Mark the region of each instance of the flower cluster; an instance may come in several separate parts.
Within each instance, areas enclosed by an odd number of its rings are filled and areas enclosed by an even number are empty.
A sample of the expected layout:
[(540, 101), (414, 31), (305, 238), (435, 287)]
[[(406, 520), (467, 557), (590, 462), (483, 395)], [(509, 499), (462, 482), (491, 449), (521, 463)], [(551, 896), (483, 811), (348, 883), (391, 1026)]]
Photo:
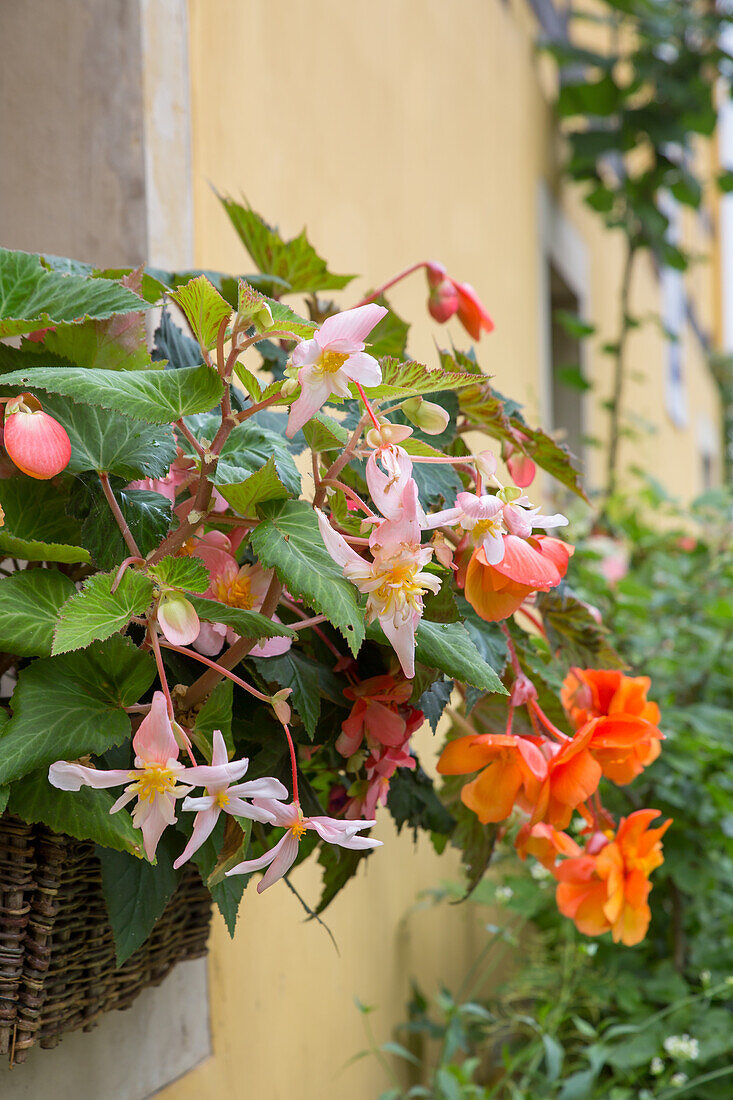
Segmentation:
[[(326, 817), (305, 818), (297, 802), (283, 804), (289, 793), (280, 781), (271, 776), (240, 783), (248, 768), (248, 759), (229, 761), (225, 741), (220, 731), (214, 731), (211, 764), (187, 767), (179, 761), (179, 740), (186, 738), (185, 731), (171, 720), (164, 693), (155, 691), (149, 713), (142, 721), (133, 739), (134, 769), (103, 770), (72, 762), (58, 761), (49, 768), (49, 782), (62, 790), (77, 791), (84, 785), (96, 788), (107, 788), (125, 785), (125, 791), (109, 810), (112, 815), (134, 800), (133, 824), (141, 829), (146, 856), (152, 861), (164, 829), (176, 823), (176, 802), (183, 797), (182, 810), (196, 813), (190, 840), (174, 864), (177, 869), (195, 854), (211, 834), (221, 813), (287, 828), (284, 838), (260, 858), (242, 862), (226, 873), (231, 875), (251, 872), (271, 865), (258, 887), (260, 892), (285, 875), (297, 858), (299, 841), (308, 829), (313, 828), (323, 840), (343, 847), (366, 849), (381, 845), (379, 840), (356, 836), (361, 830), (375, 826), (375, 821), (345, 822)], [(189, 798), (194, 787), (204, 787), (205, 795)]]
[[(623, 820), (616, 831), (597, 794), (602, 776), (622, 785), (629, 783), (658, 756), (663, 735), (657, 726), (659, 709), (645, 697), (651, 682), (645, 677), (629, 678), (617, 670), (572, 669), (563, 683), (562, 699), (576, 732), (569, 738), (546, 718), (528, 682), (519, 680), (515, 700), (526, 704), (537, 735), (479, 734), (459, 737), (446, 744), (437, 767), (443, 775), (479, 774), (461, 789), (461, 800), (484, 823), (505, 821), (516, 807), (527, 816), (515, 842), (522, 859), (531, 854), (558, 878), (557, 905), (584, 933), (595, 936), (611, 929), (614, 939), (631, 945), (642, 940), (651, 917), (647, 902), (650, 874), (662, 861), (660, 841), (670, 822), (652, 831), (647, 827), (660, 811), (640, 810)], [(585, 819), (587, 842), (583, 850), (565, 831), (576, 811)]]

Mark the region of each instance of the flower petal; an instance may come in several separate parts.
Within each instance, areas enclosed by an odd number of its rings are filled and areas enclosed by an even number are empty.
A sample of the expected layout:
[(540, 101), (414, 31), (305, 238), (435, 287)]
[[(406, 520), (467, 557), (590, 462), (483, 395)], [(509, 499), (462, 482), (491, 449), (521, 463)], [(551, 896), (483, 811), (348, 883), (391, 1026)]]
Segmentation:
[(165, 766), (169, 760), (178, 760), (179, 749), (173, 733), (164, 694), (160, 691), (155, 691), (153, 698), (151, 709), (140, 725), (133, 739), (133, 748), (137, 758), (145, 762), (158, 763)]
[(201, 847), (211, 834), (219, 817), (220, 810), (218, 806), (197, 813), (194, 823), (192, 834), (183, 852), (173, 863), (173, 868), (177, 870), (181, 866)]
[(321, 348), (326, 348), (336, 341), (347, 342), (351, 345), (362, 345), (366, 338), (379, 321), (388, 313), (387, 309), (374, 303), (370, 303), (337, 314), (325, 320), (314, 336)]
[(82, 785), (98, 788), (106, 788), (120, 785), (129, 782), (134, 777), (129, 770), (100, 770), (73, 763), (68, 763), (64, 761), (57, 761), (50, 766), (48, 777), (50, 783), (58, 789), (69, 791), (79, 791)]

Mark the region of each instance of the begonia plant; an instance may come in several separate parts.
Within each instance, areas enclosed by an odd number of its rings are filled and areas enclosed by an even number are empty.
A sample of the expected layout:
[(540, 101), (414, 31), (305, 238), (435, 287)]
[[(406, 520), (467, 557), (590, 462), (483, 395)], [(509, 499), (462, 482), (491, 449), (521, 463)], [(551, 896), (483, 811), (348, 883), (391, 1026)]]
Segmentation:
[[(561, 513), (544, 514), (533, 477), (543, 467), (568, 494), (584, 495), (568, 452), (496, 391), (472, 351), (446, 350), (425, 366), (407, 355), (408, 327), (384, 297), (394, 282), (424, 270), (432, 319), (457, 322), (476, 341), (494, 325), (475, 291), (434, 261), (418, 262), (358, 301), (347, 290), (352, 277), (332, 274), (303, 234), (288, 241), (245, 206), (226, 198), (223, 206), (259, 271), (239, 278), (212, 272), (100, 271), (77, 261), (0, 251), (0, 363), (4, 414), (0, 602), (3, 684), (0, 744), (0, 809), (97, 844), (120, 959), (147, 936), (189, 862), (194, 862), (232, 932), (248, 876), (261, 871), (260, 892), (314, 852), (325, 871), (319, 913), (381, 842), (379, 817), (385, 804), (397, 824), (427, 831), (440, 851), (448, 840), (462, 847), (472, 885), (484, 874), (499, 826), (515, 811), (523, 815), (518, 850), (541, 859), (558, 877), (557, 905), (583, 931), (636, 943), (648, 924), (649, 874), (663, 858), (655, 810), (642, 810), (617, 824), (598, 798), (601, 776), (626, 784), (656, 757), (662, 736), (642, 679), (625, 679), (601, 624), (562, 584), (574, 546), (551, 532), (568, 524)], [(426, 720), (434, 730), (446, 709), (453, 719), (437, 789), (420, 766), (413, 738)], [(563, 833), (574, 813), (585, 820), (580, 844)], [(567, 662), (563, 688), (547, 671), (559, 652)]]

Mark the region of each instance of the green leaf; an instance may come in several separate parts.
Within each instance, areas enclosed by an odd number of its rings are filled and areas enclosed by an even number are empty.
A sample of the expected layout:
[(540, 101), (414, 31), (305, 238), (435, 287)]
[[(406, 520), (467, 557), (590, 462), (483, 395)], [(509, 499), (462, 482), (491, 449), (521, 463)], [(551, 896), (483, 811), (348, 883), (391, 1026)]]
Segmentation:
[(380, 296), (375, 302), (388, 308), (388, 312), (378, 323), (370, 333), (368, 352), (378, 358), (383, 357), (405, 358), (406, 350), (406, 345), (410, 327), (391, 307), (384, 297)]
[(255, 660), (255, 664), (261, 676), (270, 684), (275, 684), (281, 688), (292, 688), (292, 695), (288, 700), (302, 720), (310, 739), (313, 740), (318, 722), (321, 706), (319, 681), (320, 675), (320, 666), (296, 650), (292, 649), (285, 654)]
[(214, 688), (209, 696), (196, 714), (194, 729), (194, 738), (197, 744), (203, 743), (208, 751), (208, 758), (210, 761), (213, 742), (213, 733), (216, 729), (221, 731), (230, 754), (235, 750), (232, 734), (233, 682), (228, 678), (220, 681)]
[[(91, 487), (81, 485), (81, 498), (77, 503), (83, 521), (81, 538), (84, 545), (91, 554), (95, 565), (102, 570), (114, 569), (129, 553), (115, 519), (99, 486)], [(147, 555), (158, 546), (171, 528), (172, 505), (169, 499), (151, 490), (115, 490), (114, 493), (123, 515), (142, 554)]]
[(73, 563), (90, 561), (88, 551), (75, 543), (81, 542), (81, 531), (78, 523), (65, 513), (66, 493), (54, 483), (20, 477), (0, 480), (0, 502), (5, 512), (5, 526), (0, 529), (0, 549), (5, 555), (28, 561), (49, 561)]
[(147, 308), (146, 304), (135, 294), (118, 283), (103, 279), (61, 274), (44, 266), (38, 254), (0, 249), (0, 338), (34, 331), (62, 322), (70, 322), (86, 318), (102, 319)]
[(285, 241), (277, 231), (265, 223), (263, 219), (250, 208), (242, 205), (229, 198), (219, 197), (235, 229), (255, 264), (261, 272), (276, 276), (287, 283), (291, 292), (335, 290), (344, 288), (355, 277), (351, 275), (335, 275), (328, 271), (326, 263), (316, 252), (308, 241), (304, 229), (298, 237)]
[(111, 591), (115, 578), (114, 572), (96, 574), (85, 581), (82, 590), (74, 594), (64, 605), (60, 612), (53, 642), (54, 655), (84, 648), (92, 641), (107, 638), (127, 625), (133, 616), (143, 614), (152, 599), (153, 589), (152, 581), (143, 574), (132, 569), (127, 569), (115, 591)]
[(257, 377), (240, 362), (237, 362), (234, 367), (234, 371), (238, 379), (254, 403), (261, 401), (263, 389)]
[(364, 388), (369, 398), (400, 398), (437, 392), (443, 390), (458, 390), (476, 384), (475, 374), (456, 370), (448, 370), (442, 365), (427, 366), (415, 361), (402, 361), (388, 357), (380, 360), (382, 372), (382, 383), (376, 387)]
[(624, 94), (610, 74), (606, 74), (595, 81), (585, 81), (576, 84), (562, 83), (556, 107), (562, 118), (576, 115), (605, 117), (613, 113), (622, 106)]
[(263, 639), (274, 637), (297, 637), (296, 633), (284, 624), (274, 622), (258, 612), (240, 609), (214, 600), (192, 595), (189, 598), (201, 620), (217, 623), (232, 627), (239, 635), (250, 638)]
[(201, 347), (209, 349), (216, 345), (218, 332), (222, 324), (231, 315), (231, 307), (219, 293), (210, 281), (204, 275), (200, 275), (178, 289), (170, 292), (170, 296), (183, 312), (193, 332)]
[(170, 368), (177, 369), (200, 366), (204, 362), (201, 349), (196, 342), (184, 334), (181, 328), (173, 322), (169, 308), (164, 308), (162, 312), (159, 325), (154, 334), (154, 349), (152, 355), (153, 361), (168, 362)]
[(248, 477), (242, 482), (235, 484), (218, 484), (218, 490), (236, 512), (243, 516), (252, 514), (256, 504), (268, 501), (287, 499), (291, 494), (279, 478), (274, 458), (270, 457), (263, 467)]
[(206, 591), (210, 582), (209, 571), (201, 559), (194, 557), (179, 557), (168, 555), (160, 560), (155, 566), (149, 568), (148, 573), (159, 583), (164, 586), (199, 593)]
[(95, 405), (156, 424), (171, 423), (183, 416), (208, 411), (220, 401), (223, 393), (223, 386), (216, 372), (207, 365), (179, 369), (125, 372), (70, 368), (41, 367), (26, 371), (15, 371), (2, 377), (3, 386), (15, 392), (19, 386), (33, 391), (42, 390), (63, 395), (87, 404)]
[(119, 967), (145, 942), (174, 893), (178, 882), (178, 874), (173, 870), (169, 838), (164, 836), (158, 845), (156, 866), (123, 852), (115, 852), (101, 847), (97, 852), (101, 864), (102, 886), (116, 948), (116, 962)]
[(70, 835), (81, 840), (92, 840), (105, 847), (142, 856), (142, 838), (138, 830), (134, 828), (130, 814), (124, 808), (111, 816), (110, 811), (119, 793), (82, 787), (78, 792), (62, 791), (49, 784), (47, 769), (43, 768), (28, 775), (12, 784), (10, 788), (9, 812), (29, 823), (43, 822), (47, 826), (57, 832)]
[(348, 441), (350, 433), (337, 421), (321, 411), (304, 425), (302, 431), (311, 450), (318, 453), (333, 451), (342, 452)]
[(455, 820), (438, 799), (432, 782), (419, 766), (412, 770), (400, 767), (390, 781), (387, 805), (399, 832), (405, 824), (412, 828), (416, 839), (418, 829), (443, 835), (450, 835), (456, 824)]
[(320, 915), (324, 911), (350, 879), (356, 874), (362, 862), (371, 855), (373, 850), (351, 850), (328, 844), (322, 844), (319, 851), (318, 862), (324, 869), (322, 893), (314, 915)]
[(451, 678), (483, 690), (507, 695), (507, 691), (493, 668), (485, 661), (462, 623), (431, 623), (423, 620), (419, 623), (416, 634), (416, 659), (426, 665), (439, 669)]
[(564, 662), (582, 667), (601, 668), (627, 668), (626, 663), (613, 648), (608, 639), (609, 630), (595, 620), (586, 606), (563, 587), (538, 595), (537, 605), (547, 632), (549, 644), (552, 650), (561, 649)]
[(292, 333), (297, 336), (311, 337), (316, 327), (314, 322), (305, 320), (287, 305), (263, 294), (244, 280), (240, 279), (238, 291), (238, 313), (241, 318), (249, 321), (260, 332), (270, 329)]
[(282, 503), (269, 503), (261, 506), (263, 521), (251, 532), (251, 542), (256, 556), (266, 568), (274, 567), (280, 579), (295, 597), (304, 599), (307, 604), (326, 617), (343, 635), (355, 657), (365, 636), (364, 614), (357, 601), (354, 587), (344, 577), (341, 570), (326, 552), (313, 508), (304, 501), (287, 501)]
[(148, 351), (144, 316), (142, 312), (131, 312), (103, 321), (88, 320), (81, 323), (60, 325), (46, 334), (39, 349), (46, 353), (46, 365), (51, 365), (59, 358), (79, 367), (95, 368), (113, 370), (137, 370), (152, 368), (151, 356)]
[(73, 582), (57, 570), (34, 569), (20, 571), (0, 581), (0, 650), (19, 656), (50, 656), (54, 628), (59, 609), (76, 591)]
[(0, 734), (0, 785), (60, 759), (73, 760), (88, 753), (101, 754), (114, 745), (120, 744), (130, 736), (130, 720), (122, 708), (136, 703), (155, 678), (155, 665), (151, 655), (142, 652), (121, 636), (114, 636), (103, 642), (96, 642), (84, 651), (36, 660), (20, 671), (12, 700), (13, 717)]
[(273, 462), (277, 476), (289, 493), (297, 495), (301, 490), (301, 479), (295, 463), (286, 443), (276, 432), (246, 422), (233, 429), (220, 454), (214, 478), (217, 487), (242, 482), (263, 468), (269, 461)]
[(72, 450), (67, 472), (74, 473), (89, 471), (108, 472), (130, 481), (145, 478), (159, 478), (166, 475), (176, 455), (176, 444), (170, 427), (155, 426), (91, 405), (78, 404), (69, 398), (54, 396), (44, 399), (44, 410), (61, 423), (69, 435)]
[(0, 479), (0, 499), (5, 515), (5, 527), (18, 538), (72, 544), (80, 539), (81, 532), (79, 523), (68, 515), (66, 509), (68, 493), (53, 482), (34, 480), (20, 476), (16, 478)]
[[(234, 937), (239, 907), (250, 876), (240, 875), (225, 877), (215, 884), (209, 884), (209, 876), (213, 873), (218, 861), (218, 854), (222, 847), (223, 841), (226, 815), (221, 814), (212, 834), (207, 840), (194, 854), (192, 859), (198, 868), (204, 882), (206, 882), (212, 897), (225, 921), (230, 937)], [(241, 859), (247, 858), (242, 854)]]
[(90, 563), (90, 557), (88, 551), (81, 547), (18, 538), (7, 531), (0, 530), (0, 549), (5, 557), (10, 557), (26, 561), (41, 561), (70, 564), (75, 563)]

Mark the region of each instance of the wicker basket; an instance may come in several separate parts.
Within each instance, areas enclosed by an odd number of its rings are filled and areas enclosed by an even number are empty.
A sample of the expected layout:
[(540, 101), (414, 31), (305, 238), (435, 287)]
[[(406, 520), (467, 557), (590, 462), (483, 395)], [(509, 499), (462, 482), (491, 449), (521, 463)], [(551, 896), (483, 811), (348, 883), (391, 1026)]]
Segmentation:
[(31, 1046), (54, 1047), (66, 1031), (92, 1028), (105, 1011), (128, 1008), (145, 987), (159, 984), (177, 962), (202, 956), (206, 951), (212, 902), (195, 869), (189, 869), (146, 943), (120, 967), (116, 966), (113, 938), (102, 894), (100, 866), (92, 842), (82, 842), (5, 814), (0, 817), (0, 1054), (8, 1054), (11, 1064), (23, 1062)]

